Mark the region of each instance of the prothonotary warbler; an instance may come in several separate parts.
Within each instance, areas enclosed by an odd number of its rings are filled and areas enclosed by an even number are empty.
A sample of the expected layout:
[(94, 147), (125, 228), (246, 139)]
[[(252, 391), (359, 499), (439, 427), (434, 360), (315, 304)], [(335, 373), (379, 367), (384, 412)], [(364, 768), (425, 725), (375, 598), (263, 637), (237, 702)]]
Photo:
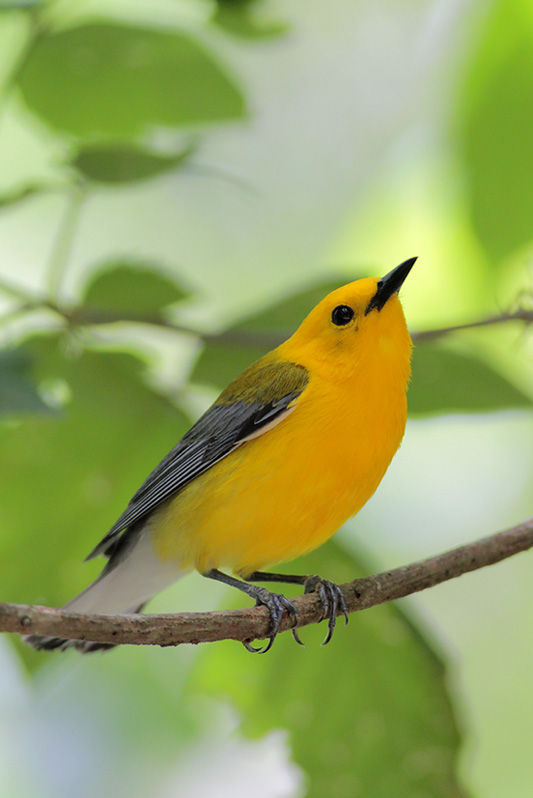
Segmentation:
[[(263, 568), (292, 559), (321, 545), (374, 494), (403, 438), (406, 421), (406, 393), (410, 372), (411, 343), (398, 293), (416, 259), (409, 259), (381, 279), (363, 278), (330, 293), (307, 316), (292, 337), (245, 370), (227, 388), (146, 479), (116, 523), (87, 558), (102, 554), (109, 559), (100, 577), (65, 606), (79, 613), (138, 613), (153, 595), (196, 568), (201, 575), (236, 587), (270, 610), (271, 625), (267, 650), (275, 638), (286, 610), (297, 625), (297, 610), (288, 599), (253, 583), (269, 581), (295, 583), (319, 592), (329, 624), (327, 640), (331, 637), (339, 609), (347, 618), (343, 595), (336, 584), (317, 577), (293, 576), (265, 573)], [(110, 647), (102, 644), (31, 635), (25, 639), (37, 649), (62, 649), (72, 645), (84, 652)]]

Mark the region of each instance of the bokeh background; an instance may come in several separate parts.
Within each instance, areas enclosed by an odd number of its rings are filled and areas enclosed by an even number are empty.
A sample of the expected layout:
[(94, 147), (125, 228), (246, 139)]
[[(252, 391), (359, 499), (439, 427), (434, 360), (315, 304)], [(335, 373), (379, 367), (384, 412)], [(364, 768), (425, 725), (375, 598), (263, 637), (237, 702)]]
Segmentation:
[[(141, 481), (231, 377), (281, 335), (291, 332), (308, 309), (331, 287), (364, 275), (381, 275), (414, 254), (420, 257), (401, 295), (411, 331), (432, 330), (532, 308), (533, 186), (533, 12), (530, 0), (293, 0), (151, 0), (1, 0), (0, 5), (0, 600), (61, 605), (95, 576), (101, 563), (82, 564), (82, 559), (111, 525)], [(15, 798), (119, 796), (310, 796), (527, 798), (533, 792), (532, 557), (522, 555), (410, 598), (354, 616), (327, 649), (319, 648), (323, 629), (304, 629), (305, 651), (283, 635), (265, 658), (254, 658), (233, 642), (180, 650), (125, 647), (103, 656), (36, 654), (5, 634), (0, 641), (0, 793)], [(531, 513), (533, 462), (531, 336), (523, 321), (509, 321), (421, 340), (416, 349), (406, 438), (375, 498), (324, 547), (288, 569), (320, 573), (339, 581), (427, 556), (517, 523)], [(224, 588), (192, 575), (151, 602), (151, 611), (221, 608), (236, 599)]]

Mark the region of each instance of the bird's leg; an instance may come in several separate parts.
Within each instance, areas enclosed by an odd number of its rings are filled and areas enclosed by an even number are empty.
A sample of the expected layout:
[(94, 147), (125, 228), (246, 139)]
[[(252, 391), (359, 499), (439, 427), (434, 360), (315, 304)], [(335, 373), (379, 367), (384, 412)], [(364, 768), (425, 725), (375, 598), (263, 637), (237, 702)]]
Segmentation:
[(208, 578), (213, 579), (236, 588), (255, 599), (257, 605), (263, 605), (268, 608), (270, 615), (269, 641), (265, 648), (259, 649), (254, 648), (247, 641), (242, 642), (249, 652), (259, 653), (265, 653), (271, 648), (280, 628), (285, 609), (297, 624), (297, 609), (290, 601), (281, 594), (272, 593), (265, 588), (250, 584), (228, 575), (216, 569), (212, 569), (202, 575)]
[[(337, 613), (339, 609), (344, 616), (346, 625), (349, 619), (347, 605), (342, 591), (338, 585), (317, 575), (295, 575), (279, 574), (257, 571), (248, 576), (249, 581), (267, 582), (271, 581), (282, 583), (303, 585), (305, 594), (315, 592), (319, 595), (323, 609), (323, 619), (328, 618), (328, 632), (323, 643), (325, 646), (331, 639), (336, 623)], [(297, 643), (302, 644), (296, 629), (292, 629), (293, 636)]]

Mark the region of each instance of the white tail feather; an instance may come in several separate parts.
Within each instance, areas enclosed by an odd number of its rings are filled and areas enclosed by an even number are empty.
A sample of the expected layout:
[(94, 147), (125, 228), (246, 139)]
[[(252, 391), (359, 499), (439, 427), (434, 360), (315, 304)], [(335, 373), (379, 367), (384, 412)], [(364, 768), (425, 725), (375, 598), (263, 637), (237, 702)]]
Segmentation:
[(104, 614), (125, 613), (144, 603), (166, 587), (188, 572), (177, 567), (176, 563), (161, 560), (155, 555), (148, 533), (142, 531), (136, 544), (114, 568), (97, 579), (83, 591), (65, 605), (64, 609), (85, 613)]
[[(103, 574), (83, 591), (65, 605), (64, 608), (75, 612), (91, 614), (116, 614), (137, 612), (153, 596), (190, 571), (192, 569), (181, 569), (174, 563), (160, 560), (154, 552), (147, 529), (140, 533), (138, 540), (112, 570)], [(87, 643), (74, 640), (65, 641), (55, 638), (30, 635), (23, 640), (38, 649), (63, 649), (73, 646), (84, 652), (110, 647), (105, 645)]]

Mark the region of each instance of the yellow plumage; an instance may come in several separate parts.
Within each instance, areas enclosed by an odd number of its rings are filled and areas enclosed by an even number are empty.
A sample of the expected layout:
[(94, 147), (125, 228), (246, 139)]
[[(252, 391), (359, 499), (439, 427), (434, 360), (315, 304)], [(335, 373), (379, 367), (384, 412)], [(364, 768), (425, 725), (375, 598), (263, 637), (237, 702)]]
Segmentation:
[(233, 397), (254, 393), (254, 376), (269, 363), (304, 365), (310, 375), (308, 385), (294, 403), (294, 411), (267, 432), (248, 441), (196, 479), (155, 514), (152, 526), (155, 551), (163, 560), (173, 560), (180, 568), (195, 568), (203, 573), (213, 568), (228, 568), (245, 578), (254, 571), (294, 558), (320, 545), (364, 505), (376, 489), (402, 439), (406, 421), (406, 389), (409, 376), (411, 344), (399, 299), (393, 296), (382, 311), (360, 318), (358, 331), (337, 330), (327, 325), (333, 308), (341, 303), (359, 309), (361, 316), (376, 290), (376, 279), (359, 280), (329, 295), (314, 309), (291, 338), (240, 376), (230, 387)]

